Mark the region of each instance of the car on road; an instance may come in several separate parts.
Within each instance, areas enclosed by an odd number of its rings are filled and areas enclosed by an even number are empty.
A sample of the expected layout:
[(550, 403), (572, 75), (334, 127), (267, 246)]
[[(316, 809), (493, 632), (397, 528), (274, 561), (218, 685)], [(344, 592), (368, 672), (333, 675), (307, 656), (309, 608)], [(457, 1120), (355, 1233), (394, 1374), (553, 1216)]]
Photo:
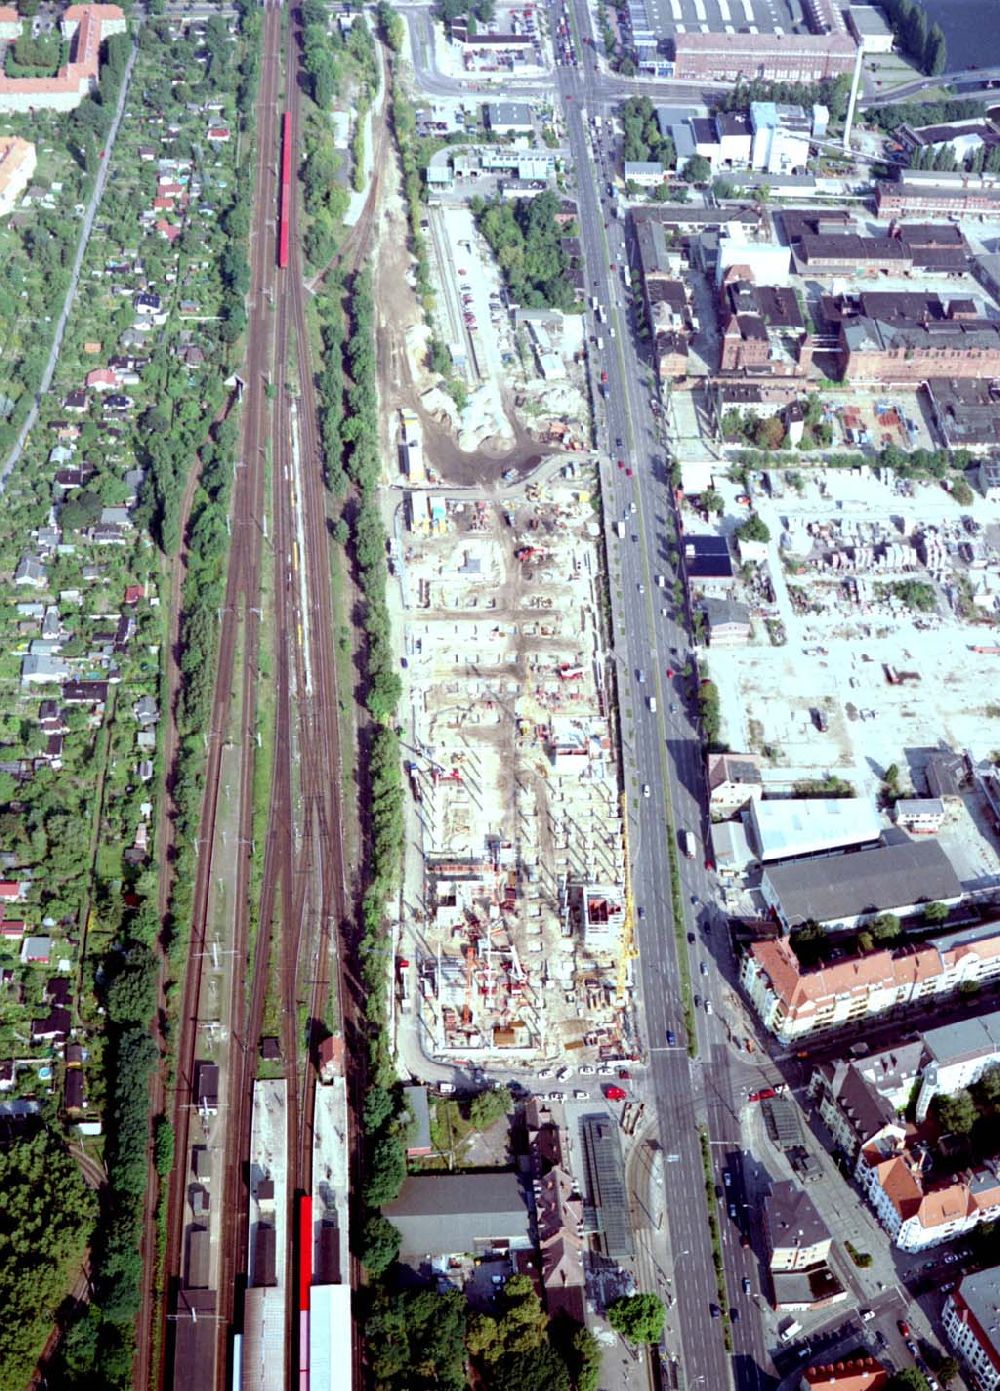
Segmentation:
[(776, 1096), (776, 1090), (771, 1087), (766, 1087), (754, 1092), (751, 1092), (748, 1098), (749, 1102), (759, 1102), (770, 1099)]
[(960, 1259), (958, 1255), (952, 1252), (949, 1252), (944, 1255), (943, 1259), (945, 1264), (949, 1265), (958, 1263), (959, 1259)]
[(911, 1339), (906, 1339), (906, 1346), (911, 1355), (916, 1358), (918, 1354), (918, 1348), (915, 1342)]
[(604, 1094), (606, 1099), (612, 1101), (624, 1101), (627, 1097), (627, 1093), (625, 1089), (615, 1084), (609, 1084), (604, 1087)]
[(583, 1076), (592, 1076), (596, 1074), (596, 1069), (594, 1065), (590, 1064), (583, 1064), (578, 1069), (579, 1074)]
[(876, 1317), (874, 1309), (861, 1309), (858, 1311), (863, 1322), (869, 1322)]
[(645, 674), (643, 669), (638, 669), (637, 674), (637, 679), (640, 684), (645, 684)]
[(729, 1201), (728, 1208), (728, 1214), (731, 1219), (735, 1220), (737, 1217), (737, 1207), (735, 1203)]
[(670, 703), (669, 709), (671, 714), (677, 714), (677, 707), (675, 703)]
[(732, 1322), (736, 1322), (739, 1321), (740, 1315), (738, 1307), (732, 1306), (730, 1310), (730, 1317)]
[(882, 1329), (877, 1329), (875, 1333), (875, 1338), (879, 1347), (884, 1348), (888, 1347), (888, 1340)]
[(900, 1319), (896, 1321), (898, 1330), (905, 1340), (910, 1336), (910, 1328), (905, 1319)]
[(587, 1091), (580, 1089), (574, 1089), (573, 1095), (575, 1099), (580, 1100), (588, 1099), (588, 1095)]
[(633, 475), (633, 471), (631, 467), (627, 467), (625, 471), (628, 478), (631, 478)]
[(554, 1074), (552, 1068), (544, 1068), (539, 1070), (537, 1075), (539, 1079), (546, 1079), (551, 1078)]
[(666, 675), (667, 679), (673, 679), (675, 674), (673, 668), (667, 666), (666, 671)]
[(645, 909), (642, 905), (638, 909), (638, 916), (639, 920), (645, 920)]
[(711, 1302), (710, 1307), (710, 1314), (712, 1319), (715, 1320), (721, 1318), (721, 1310), (719, 1306)]
[(563, 1101), (565, 1098), (565, 1093), (561, 1091), (555, 1091), (548, 1093), (548, 1100), (553, 1101)]
[(574, 1070), (567, 1066), (564, 1066), (557, 1071), (556, 1076), (559, 1081), (564, 1081), (571, 1077)]
[(732, 1175), (730, 1171), (726, 1170), (723, 1175), (723, 1180), (726, 1188), (730, 1188), (732, 1185)]
[(724, 1195), (724, 1190), (720, 1184), (715, 1184), (715, 1193), (716, 1199), (721, 1200)]
[(645, 591), (644, 583), (639, 582), (637, 587), (639, 595), (644, 595)]
[(711, 1000), (706, 999), (705, 1004), (705, 1012), (708, 1016), (713, 1014), (713, 1008)]
[(623, 459), (619, 458), (617, 461), (617, 467), (620, 469), (624, 469), (625, 465)]
[(621, 437), (616, 437), (616, 447), (620, 449), (623, 447), (623, 442)]
[(693, 944), (696, 940), (695, 933), (689, 931), (687, 935), (687, 939), (689, 944)]
[(618, 1069), (618, 1078), (621, 1080), (631, 1080), (631, 1074), (629, 1069), (622, 1067)]
[(668, 1047), (676, 1047), (676, 1036), (673, 1030), (667, 1028), (666, 1033), (666, 1041)]
[(752, 1286), (750, 1278), (745, 1275), (742, 1280), (742, 1286), (743, 1292), (747, 1294), (751, 1293)]
[(642, 790), (642, 794), (644, 798), (649, 798), (651, 794), (650, 784), (643, 784)]
[(701, 960), (699, 967), (700, 973), (703, 977), (707, 977), (709, 973), (707, 963)]

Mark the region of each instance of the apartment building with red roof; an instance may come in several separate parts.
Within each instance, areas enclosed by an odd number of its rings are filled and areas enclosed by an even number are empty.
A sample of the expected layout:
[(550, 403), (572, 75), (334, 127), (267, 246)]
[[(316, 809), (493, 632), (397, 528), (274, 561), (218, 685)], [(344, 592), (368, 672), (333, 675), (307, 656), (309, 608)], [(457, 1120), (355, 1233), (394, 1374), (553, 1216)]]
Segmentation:
[[(52, 77), (34, 78), (0, 76), (0, 114), (29, 113), (38, 110), (71, 111), (98, 86), (101, 44), (113, 34), (125, 32), (126, 23), (123, 11), (115, 4), (70, 5), (59, 21), (63, 36), (71, 45), (69, 62)], [(6, 11), (0, 11), (0, 23), (6, 32), (13, 24)]]
[(882, 1391), (889, 1383), (889, 1372), (871, 1357), (863, 1357), (810, 1367), (803, 1374), (801, 1391)]
[(880, 1223), (901, 1250), (921, 1251), (964, 1234), (980, 1224), (1000, 1218), (1000, 1178), (994, 1165), (990, 1164), (940, 1183), (927, 1178), (928, 1157), (926, 1151), (908, 1149), (889, 1137), (862, 1147), (856, 1163), (855, 1175)]
[(975, 1376), (977, 1385), (985, 1391), (997, 1391), (1000, 1386), (1000, 1265), (965, 1276), (956, 1290), (948, 1295), (942, 1314), (943, 1327), (949, 1342), (961, 1361)]
[(764, 1025), (783, 1043), (854, 1024), (899, 1007), (953, 994), (964, 982), (981, 982), (1000, 975), (1000, 932), (996, 924), (988, 924), (927, 939), (897, 948), (848, 957), (819, 967), (805, 968), (800, 964), (787, 937), (751, 943), (741, 965), (741, 983)]

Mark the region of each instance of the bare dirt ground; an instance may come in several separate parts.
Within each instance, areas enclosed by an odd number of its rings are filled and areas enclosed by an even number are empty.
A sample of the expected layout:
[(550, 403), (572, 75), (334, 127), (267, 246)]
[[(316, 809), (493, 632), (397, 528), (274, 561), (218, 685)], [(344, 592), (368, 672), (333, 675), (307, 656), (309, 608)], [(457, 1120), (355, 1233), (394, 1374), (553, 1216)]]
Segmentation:
[[(456, 486), (486, 487), (498, 481), (502, 473), (512, 468), (520, 476), (529, 473), (543, 458), (541, 445), (515, 415), (508, 393), (504, 393), (504, 405), (514, 443), (513, 447), (491, 449), (489, 439), (477, 451), (460, 450), (451, 426), (425, 408), (422, 397), (441, 380), (417, 362), (420, 342), (426, 339), (427, 330), (412, 282), (412, 258), (408, 246), (408, 230), (399, 190), (398, 168), (394, 159), (381, 188), (383, 214), (380, 227), (375, 276), (375, 299), (378, 310), (376, 341), (381, 400), (384, 406), (385, 458), (392, 458), (395, 413), (403, 407), (415, 410), (422, 424), (426, 457), (445, 483)], [(546, 446), (546, 455), (558, 451)]]

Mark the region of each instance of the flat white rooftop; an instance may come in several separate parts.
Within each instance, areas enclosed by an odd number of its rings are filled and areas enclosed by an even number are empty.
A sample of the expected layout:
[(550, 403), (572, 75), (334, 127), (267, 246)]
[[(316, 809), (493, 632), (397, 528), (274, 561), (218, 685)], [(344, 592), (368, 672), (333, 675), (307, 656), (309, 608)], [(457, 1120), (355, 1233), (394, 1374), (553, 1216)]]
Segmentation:
[(762, 800), (753, 802), (748, 813), (748, 824), (751, 844), (763, 862), (802, 856), (877, 841), (882, 833), (881, 820), (873, 804), (864, 798), (817, 798), (794, 800), (790, 799)]

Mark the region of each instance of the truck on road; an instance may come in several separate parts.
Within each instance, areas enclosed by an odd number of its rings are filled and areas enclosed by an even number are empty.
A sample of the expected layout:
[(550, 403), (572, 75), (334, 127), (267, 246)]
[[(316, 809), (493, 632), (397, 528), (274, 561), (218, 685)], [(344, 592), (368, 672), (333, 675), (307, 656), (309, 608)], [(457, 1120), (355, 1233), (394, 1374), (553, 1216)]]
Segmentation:
[(694, 859), (696, 851), (696, 843), (694, 835), (689, 829), (681, 829), (679, 832), (679, 839), (680, 847), (685, 856), (690, 859)]
[(623, 521), (620, 520), (616, 522), (616, 531), (617, 535), (620, 539), (624, 539), (625, 535), (625, 525)]

